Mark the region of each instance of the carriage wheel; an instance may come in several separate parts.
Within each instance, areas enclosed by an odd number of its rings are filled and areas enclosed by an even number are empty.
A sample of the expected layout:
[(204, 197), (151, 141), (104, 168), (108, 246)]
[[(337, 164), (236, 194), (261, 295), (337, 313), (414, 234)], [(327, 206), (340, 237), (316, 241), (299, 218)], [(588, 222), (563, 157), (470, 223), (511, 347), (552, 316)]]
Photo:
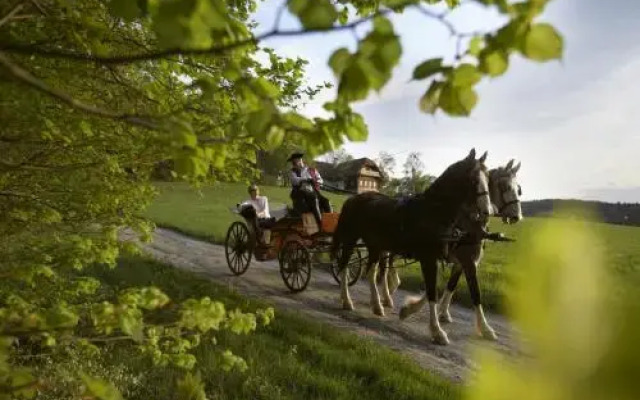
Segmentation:
[[(348, 270), (347, 274), (349, 279), (348, 286), (352, 286), (357, 283), (361, 276), (362, 272), (362, 266), (364, 261), (360, 249), (356, 247), (353, 252), (351, 256), (347, 265)], [(331, 267), (331, 272), (333, 277), (338, 284), (342, 283), (341, 282), (338, 265), (338, 261), (340, 260), (342, 249), (338, 250), (336, 259), (332, 260)]]
[(225, 245), (225, 254), (228, 266), (232, 273), (237, 276), (244, 274), (247, 270), (251, 262), (253, 246), (252, 245), (252, 240), (248, 227), (243, 223), (236, 220), (229, 228), (226, 236)]
[(286, 286), (291, 292), (296, 293), (303, 291), (307, 286), (310, 280), (311, 272), (311, 258), (308, 250), (300, 241), (289, 241), (283, 247), (279, 255), (280, 269), (280, 273)]

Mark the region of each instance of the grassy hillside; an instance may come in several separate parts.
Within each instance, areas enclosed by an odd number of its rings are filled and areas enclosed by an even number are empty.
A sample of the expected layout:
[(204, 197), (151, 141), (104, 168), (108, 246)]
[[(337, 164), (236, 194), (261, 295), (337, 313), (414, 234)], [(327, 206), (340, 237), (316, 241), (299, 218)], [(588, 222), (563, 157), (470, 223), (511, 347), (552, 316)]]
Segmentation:
[[(231, 184), (222, 184), (204, 189), (202, 198), (185, 184), (160, 184), (161, 195), (149, 210), (147, 215), (161, 225), (168, 226), (198, 237), (213, 238), (217, 241), (223, 240), (227, 227), (238, 217), (229, 212), (228, 208), (246, 197), (246, 190), (243, 185)], [(592, 223), (594, 228), (602, 239), (611, 272), (626, 287), (640, 284), (640, 228), (597, 223)], [(502, 298), (503, 288), (507, 281), (507, 269), (516, 256), (517, 245), (507, 243), (486, 243), (485, 256), (479, 270), (479, 279), (484, 300), (488, 308), (499, 311)], [(549, 220), (540, 218), (527, 218), (515, 226), (504, 225), (498, 220), (492, 221), (490, 229), (503, 232), (509, 236), (523, 241), (539, 227), (542, 221)], [(422, 287), (422, 280), (417, 266), (402, 268), (401, 275), (404, 289), (419, 291)], [(261, 191), (270, 198), (272, 209), (289, 201), (287, 188), (265, 187)], [(470, 306), (470, 300), (466, 284), (462, 278), (460, 287), (455, 300)], [(346, 197), (328, 194), (336, 208), (340, 207)], [(443, 288), (450, 271), (446, 269), (444, 274), (439, 274), (441, 282), (439, 287)]]
[[(219, 243), (223, 242), (228, 226), (239, 217), (232, 213), (228, 210), (239, 202), (246, 200), (248, 195), (245, 185), (237, 184), (221, 183), (201, 189), (199, 193), (189, 186), (182, 183), (162, 183), (157, 184), (161, 194), (152, 206), (147, 211), (146, 215), (161, 226), (170, 227), (196, 237)], [(260, 193), (268, 197), (271, 210), (275, 210), (287, 204), (292, 205), (289, 198), (290, 188), (263, 186)], [(340, 208), (347, 197), (324, 192), (336, 210)]]
[[(459, 388), (423, 370), (413, 362), (391, 350), (381, 347), (370, 340), (345, 333), (295, 314), (276, 310), (276, 318), (270, 326), (258, 328), (256, 333), (246, 336), (238, 336), (225, 331), (216, 334), (217, 346), (204, 339), (197, 351), (199, 362), (197, 369), (201, 372), (210, 399), (264, 399), (268, 400), (287, 399), (422, 399), (441, 400), (460, 398)], [(207, 296), (224, 302), (229, 310), (238, 307), (245, 311), (253, 311), (266, 305), (248, 300), (233, 292), (206, 279), (142, 258), (124, 258), (114, 270), (96, 266), (88, 272), (102, 282), (101, 295), (106, 299), (112, 298), (118, 291), (129, 287), (153, 285), (161, 289), (175, 301)], [(174, 384), (181, 373), (173, 368), (150, 368), (149, 360), (126, 343), (119, 343), (110, 347), (105, 358), (99, 361), (102, 374), (111, 371), (123, 371), (124, 378), (119, 385), (128, 400), (144, 399), (174, 399)], [(248, 362), (249, 369), (243, 374), (239, 372), (225, 373), (220, 369), (218, 352), (227, 347)]]

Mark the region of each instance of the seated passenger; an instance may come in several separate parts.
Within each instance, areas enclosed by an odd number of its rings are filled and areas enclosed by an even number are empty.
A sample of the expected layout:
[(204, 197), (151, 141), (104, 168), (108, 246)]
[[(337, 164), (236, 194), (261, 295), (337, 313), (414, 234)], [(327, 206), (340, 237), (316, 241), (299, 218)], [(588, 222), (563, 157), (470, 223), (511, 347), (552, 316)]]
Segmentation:
[(271, 217), (269, 207), (268, 198), (265, 196), (260, 196), (259, 186), (253, 184), (249, 186), (248, 191), (250, 198), (242, 203), (241, 205), (245, 205), (249, 204), (253, 206), (256, 211), (258, 222), (259, 227), (265, 229), (269, 229), (272, 225), (275, 219)]
[(256, 210), (258, 218), (270, 218), (269, 206), (267, 196), (260, 196), (259, 186), (253, 184), (249, 186), (248, 191), (250, 198), (243, 203), (244, 204), (248, 203), (254, 206)]

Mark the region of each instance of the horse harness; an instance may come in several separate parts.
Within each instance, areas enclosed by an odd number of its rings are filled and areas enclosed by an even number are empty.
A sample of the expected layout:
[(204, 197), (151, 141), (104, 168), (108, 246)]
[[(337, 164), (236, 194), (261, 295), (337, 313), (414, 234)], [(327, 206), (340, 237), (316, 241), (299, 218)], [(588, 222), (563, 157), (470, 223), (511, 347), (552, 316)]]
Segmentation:
[[(509, 192), (509, 188), (502, 185), (498, 181), (498, 186), (500, 198), (502, 205), (498, 210), (498, 214), (502, 214), (502, 211), (511, 205), (517, 204), (521, 203), (520, 198), (522, 195), (522, 190), (519, 184), (517, 186), (517, 196), (514, 200), (506, 201), (505, 194)], [(502, 179), (505, 177), (501, 177), (497, 179)]]

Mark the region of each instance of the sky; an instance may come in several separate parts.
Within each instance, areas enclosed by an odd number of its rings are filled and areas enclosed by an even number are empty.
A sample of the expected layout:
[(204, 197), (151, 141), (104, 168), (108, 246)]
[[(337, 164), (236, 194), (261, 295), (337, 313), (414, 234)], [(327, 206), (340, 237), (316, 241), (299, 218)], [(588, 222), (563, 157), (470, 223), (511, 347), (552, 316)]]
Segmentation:
[[(488, 150), (488, 167), (503, 165), (513, 158), (523, 164), (517, 177), (523, 189), (523, 199), (574, 198), (617, 202), (640, 202), (640, 24), (640, 0), (552, 0), (540, 20), (554, 24), (565, 39), (565, 53), (562, 60), (541, 64), (513, 57), (507, 74), (496, 79), (485, 80), (477, 86), (480, 102), (469, 118), (451, 118), (439, 112), (435, 117), (421, 113), (417, 102), (428, 86), (428, 81), (409, 82), (414, 67), (423, 60), (435, 57), (451, 58), (455, 50), (455, 42), (441, 23), (411, 10), (391, 18), (402, 42), (403, 54), (392, 79), (380, 93), (372, 92), (366, 100), (355, 104), (354, 108), (364, 116), (369, 128), (369, 136), (367, 142), (347, 143), (343, 148), (356, 157), (376, 158), (381, 150), (395, 154), (398, 174), (408, 152), (419, 151), (428, 173), (438, 175), (450, 164), (466, 156), (473, 146), (480, 153)], [(308, 83), (312, 85), (326, 81), (337, 83), (326, 61), (339, 46), (355, 50), (356, 42), (351, 32), (332, 32), (296, 37), (274, 38), (262, 43), (284, 56), (306, 58), (310, 63), (307, 69)], [(460, 33), (493, 30), (504, 23), (499, 14), (470, 2), (451, 14), (450, 18)], [(278, 7), (285, 0), (265, 0), (256, 12), (257, 33), (272, 29)], [(335, 98), (335, 88), (324, 92), (302, 110), (307, 116), (323, 116), (322, 103)], [(281, 21), (281, 28), (297, 28), (299, 23), (286, 13)], [(362, 38), (369, 28), (363, 25), (357, 34)]]

